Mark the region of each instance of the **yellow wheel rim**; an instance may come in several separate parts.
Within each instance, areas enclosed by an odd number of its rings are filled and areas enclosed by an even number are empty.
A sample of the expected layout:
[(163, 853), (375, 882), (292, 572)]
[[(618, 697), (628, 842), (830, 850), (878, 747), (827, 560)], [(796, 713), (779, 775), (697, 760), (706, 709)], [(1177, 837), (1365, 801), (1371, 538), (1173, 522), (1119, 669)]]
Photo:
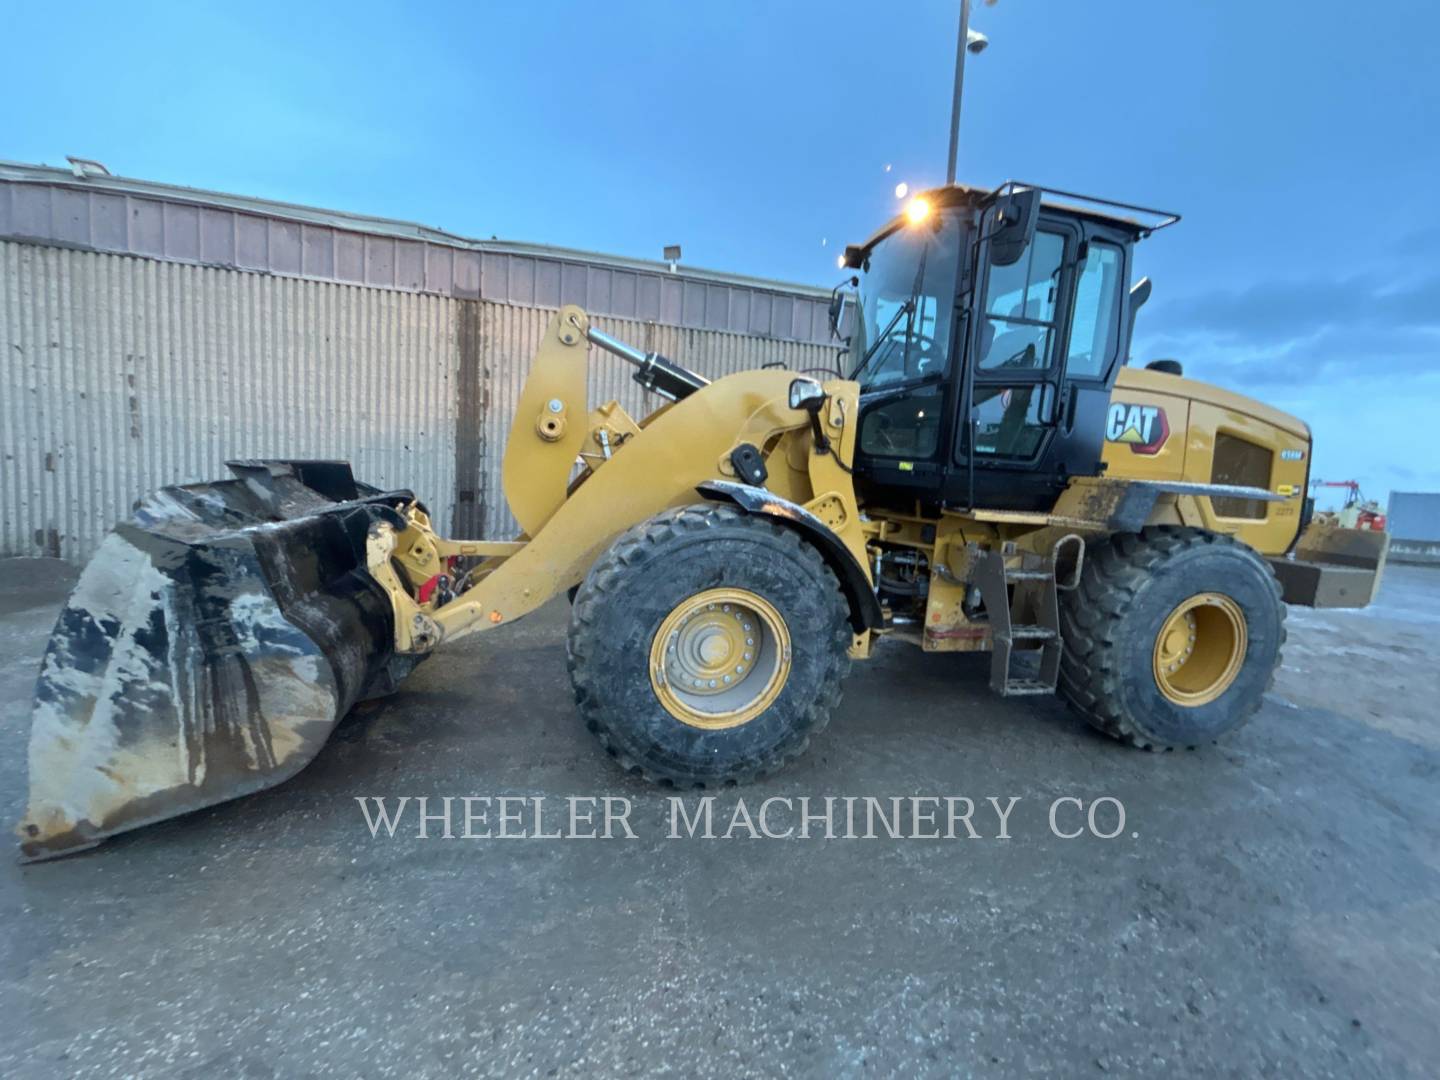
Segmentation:
[(676, 606), (659, 626), (650, 648), (650, 679), (657, 698), (670, 714), (685, 724), (707, 730), (733, 728), (754, 719), (773, 703), (786, 682), (791, 669), (791, 642), (787, 627), (776, 608), (761, 596), (744, 589), (720, 588), (697, 593)]
[(1243, 612), (1233, 600), (1221, 594), (1208, 592), (1195, 595), (1180, 603), (1165, 620), (1154, 643), (1153, 668), (1157, 685), (1166, 698), (1177, 705), (1195, 707), (1214, 701), (1230, 687), (1242, 668), (1247, 646), (1247, 625)]

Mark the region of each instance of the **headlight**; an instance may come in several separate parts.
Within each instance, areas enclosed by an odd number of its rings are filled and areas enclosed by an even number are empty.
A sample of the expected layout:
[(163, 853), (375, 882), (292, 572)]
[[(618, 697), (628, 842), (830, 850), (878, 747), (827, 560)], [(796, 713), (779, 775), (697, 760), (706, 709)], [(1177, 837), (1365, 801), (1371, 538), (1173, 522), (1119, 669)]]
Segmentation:
[(801, 377), (793, 380), (790, 385), (788, 398), (790, 409), (810, 411), (816, 410), (825, 399), (826, 395), (821, 385), (813, 379)]

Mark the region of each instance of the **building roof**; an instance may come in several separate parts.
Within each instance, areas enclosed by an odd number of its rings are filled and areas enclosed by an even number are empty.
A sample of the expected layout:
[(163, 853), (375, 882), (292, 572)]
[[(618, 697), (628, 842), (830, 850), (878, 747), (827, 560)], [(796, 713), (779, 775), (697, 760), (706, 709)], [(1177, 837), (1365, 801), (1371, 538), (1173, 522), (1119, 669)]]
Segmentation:
[(593, 314), (838, 346), (828, 328), (827, 289), (681, 265), (672, 272), (668, 263), (523, 242), (472, 239), (417, 223), (71, 169), (0, 161), (0, 238), (368, 286), (541, 307), (577, 303)]

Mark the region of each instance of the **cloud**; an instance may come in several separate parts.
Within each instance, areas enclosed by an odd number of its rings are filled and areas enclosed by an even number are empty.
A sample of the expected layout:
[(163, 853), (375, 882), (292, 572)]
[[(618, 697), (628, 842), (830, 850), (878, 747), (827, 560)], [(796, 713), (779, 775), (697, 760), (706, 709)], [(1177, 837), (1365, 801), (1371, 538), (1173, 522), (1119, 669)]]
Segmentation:
[(1158, 303), (1152, 318), (1169, 327), (1205, 329), (1260, 342), (1294, 339), (1334, 326), (1373, 326), (1424, 325), (1440, 328), (1440, 275), (1433, 275), (1417, 281), (1396, 282), (1359, 277), (1268, 282), (1241, 290), (1213, 290)]
[[(1435, 403), (1440, 397), (1440, 372), (1409, 380), (1400, 388), (1380, 387), (1359, 378), (1323, 387), (1299, 388), (1293, 396), (1278, 388), (1260, 397), (1307, 420), (1315, 441), (1311, 477), (1333, 480), (1356, 478), (1367, 496), (1385, 502), (1390, 490), (1440, 491), (1440, 459), (1432, 451)], [(1335, 491), (1321, 489), (1325, 505), (1338, 501)]]
[(1259, 283), (1245, 288), (1214, 288), (1158, 301), (1141, 312), (1134, 351), (1137, 362), (1161, 356), (1180, 358), (1189, 376), (1246, 394), (1306, 420), (1314, 435), (1313, 477), (1359, 480), (1367, 495), (1383, 500), (1391, 489), (1440, 490), (1440, 458), (1432, 449), (1440, 398), (1440, 277), (1431, 266), (1399, 259), (1373, 275), (1321, 276)]
[(1142, 313), (1137, 331), (1136, 357), (1176, 356), (1204, 378), (1203, 372), (1242, 378), (1257, 385), (1289, 384), (1358, 375), (1375, 380), (1404, 378), (1440, 369), (1440, 275), (1401, 281), (1357, 277), (1266, 282), (1246, 289), (1217, 289), (1172, 299)]

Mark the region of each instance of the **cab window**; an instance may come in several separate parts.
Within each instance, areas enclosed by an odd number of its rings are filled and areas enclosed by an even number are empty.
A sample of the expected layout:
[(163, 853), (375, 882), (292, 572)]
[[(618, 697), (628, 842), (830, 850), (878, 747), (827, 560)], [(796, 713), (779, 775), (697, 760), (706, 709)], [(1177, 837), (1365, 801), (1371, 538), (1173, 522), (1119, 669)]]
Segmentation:
[(960, 252), (961, 228), (955, 214), (946, 213), (933, 220), (900, 229), (872, 250), (860, 288), (860, 320), (850, 345), (856, 366), (852, 375), (867, 392), (946, 372)]
[(930, 384), (899, 395), (892, 400), (874, 406), (866, 412), (861, 429), (860, 448), (863, 453), (874, 456), (923, 459), (931, 457), (938, 447), (941, 411), (943, 407), (944, 389), (942, 385)]
[(1109, 243), (1091, 242), (1078, 280), (1067, 355), (1067, 373), (1069, 377), (1098, 378), (1103, 374), (1112, 356), (1118, 334), (1122, 259), (1120, 249)]
[(1040, 231), (1022, 257), (1010, 266), (991, 266), (987, 279), (984, 321), (981, 326), (978, 371), (1033, 370), (1051, 367), (1065, 239), (1060, 234)]

